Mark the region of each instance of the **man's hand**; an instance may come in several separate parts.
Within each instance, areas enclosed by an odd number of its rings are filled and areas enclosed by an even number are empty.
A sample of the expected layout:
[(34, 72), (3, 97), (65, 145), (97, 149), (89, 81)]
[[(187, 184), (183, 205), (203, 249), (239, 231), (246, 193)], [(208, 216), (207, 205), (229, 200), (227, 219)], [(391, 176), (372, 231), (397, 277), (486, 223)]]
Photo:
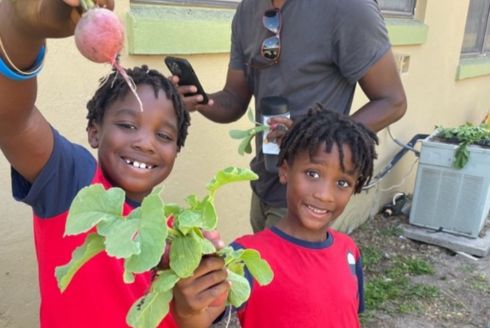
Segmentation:
[(281, 144), (282, 140), (287, 132), (292, 126), (294, 122), (290, 118), (282, 116), (270, 117), (267, 123), (268, 123), (270, 127), (270, 131), (267, 135), (267, 140), (277, 143), (279, 145)]
[[(185, 108), (190, 112), (199, 111), (199, 107), (208, 106), (212, 106), (215, 102), (210, 98), (208, 104), (205, 105), (199, 104), (203, 100), (203, 96), (195, 93), (198, 91), (196, 86), (192, 85), (185, 85), (179, 86), (179, 76), (173, 75), (168, 78), (172, 83), (176, 87), (184, 102)], [(194, 95), (183, 96), (186, 94), (196, 94)]]

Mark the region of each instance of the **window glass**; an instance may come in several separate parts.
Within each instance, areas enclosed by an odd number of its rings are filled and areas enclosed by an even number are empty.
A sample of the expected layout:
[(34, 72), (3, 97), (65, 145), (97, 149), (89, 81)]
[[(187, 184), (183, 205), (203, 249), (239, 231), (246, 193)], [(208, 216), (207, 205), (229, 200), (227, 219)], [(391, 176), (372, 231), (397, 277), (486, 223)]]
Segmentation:
[(405, 15), (413, 15), (415, 6), (415, 0), (378, 0), (379, 5), (382, 11), (389, 14), (389, 13)]
[(489, 16), (490, 4), (490, 0), (471, 0), (468, 11), (464, 37), (463, 41), (462, 50), (462, 54), (481, 54), (490, 49), (490, 39), (485, 36), (490, 36)]

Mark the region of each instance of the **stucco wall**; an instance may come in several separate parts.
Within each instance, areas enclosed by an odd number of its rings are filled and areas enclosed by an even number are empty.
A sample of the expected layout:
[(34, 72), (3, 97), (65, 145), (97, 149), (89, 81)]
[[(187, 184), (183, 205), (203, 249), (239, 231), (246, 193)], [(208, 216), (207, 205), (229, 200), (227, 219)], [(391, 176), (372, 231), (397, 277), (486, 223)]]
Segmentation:
[[(453, 126), (469, 121), (478, 122), (490, 108), (490, 98), (488, 94), (490, 76), (475, 78), (459, 81), (455, 80), (465, 23), (468, 0), (418, 1), (427, 6), (419, 18), (430, 27), (427, 40), (423, 45), (395, 47), (394, 53), (410, 55), (409, 71), (401, 76), (406, 89), (409, 104), (406, 116), (391, 127), (391, 133), (405, 143), (416, 133), (430, 133), (436, 125)], [(37, 325), (37, 309), (38, 305), (36, 269), (32, 238), (30, 211), (27, 207), (13, 201), (10, 193), (9, 168), (4, 157), (0, 156), (0, 217), (2, 224), (0, 235), (0, 327), (33, 327)], [(39, 80), (39, 91), (38, 106), (55, 127), (72, 140), (86, 145), (85, 120), (85, 104), (95, 90), (98, 78), (109, 72), (109, 67), (88, 62), (75, 50), (73, 38), (48, 42), (48, 59)], [(203, 194), (205, 184), (217, 170), (230, 165), (248, 167), (249, 156), (239, 156), (237, 152), (237, 141), (228, 137), (228, 130), (250, 127), (246, 118), (230, 125), (221, 125), (209, 122), (198, 115), (193, 115), (189, 138), (169, 179), (164, 184), (165, 200), (179, 202), (190, 193)], [(414, 154), (407, 154), (395, 167), (378, 188), (355, 198), (337, 226), (344, 230), (348, 230), (367, 218), (369, 212), (375, 210), (397, 191), (412, 192), (415, 178), (416, 166), (404, 180), (415, 159)], [(249, 232), (248, 213), (250, 195), (248, 183), (226, 186), (217, 196), (217, 205), (220, 216), (219, 228), (225, 241), (229, 241), (235, 236)], [(223, 87), (229, 55), (222, 54), (188, 56), (207, 91), (212, 92)], [(379, 133), (381, 143), (377, 168), (381, 169), (400, 149), (384, 130)], [(168, 73), (163, 64), (163, 56), (130, 56), (124, 54), (121, 61), (126, 67), (144, 63)], [(128, 0), (117, 2), (117, 12), (123, 18), (129, 8)], [(366, 99), (358, 89), (353, 108), (359, 108)], [(400, 187), (382, 191), (400, 183)]]

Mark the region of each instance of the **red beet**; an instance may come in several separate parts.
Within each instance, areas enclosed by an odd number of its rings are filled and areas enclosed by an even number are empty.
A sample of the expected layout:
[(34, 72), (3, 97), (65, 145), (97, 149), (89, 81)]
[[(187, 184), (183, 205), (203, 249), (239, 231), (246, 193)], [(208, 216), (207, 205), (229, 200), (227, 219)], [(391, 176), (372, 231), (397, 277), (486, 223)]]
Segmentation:
[(75, 41), (78, 49), (85, 57), (92, 61), (99, 63), (106, 63), (115, 64), (118, 55), (122, 49), (124, 44), (124, 28), (121, 22), (114, 12), (104, 8), (94, 7), (83, 14), (75, 29)]

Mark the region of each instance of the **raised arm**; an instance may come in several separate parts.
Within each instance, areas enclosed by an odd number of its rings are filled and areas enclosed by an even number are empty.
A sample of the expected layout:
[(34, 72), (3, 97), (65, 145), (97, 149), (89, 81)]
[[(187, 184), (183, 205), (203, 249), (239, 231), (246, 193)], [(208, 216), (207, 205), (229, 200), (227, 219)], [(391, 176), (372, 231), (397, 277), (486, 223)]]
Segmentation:
[(407, 106), (407, 102), (403, 86), (401, 82), (391, 50), (389, 51), (375, 63), (361, 79), (359, 83), (366, 96), (368, 97), (369, 101), (351, 116), (357, 121), (362, 123), (375, 132), (381, 130), (399, 119), (405, 114)]
[[(37, 81), (36, 77), (20, 80), (15, 80), (0, 72), (0, 148), (7, 159), (16, 170), (29, 181), (33, 181), (47, 161), (53, 148), (53, 138), (49, 124), (35, 106), (37, 91)], [(7, 67), (16, 74), (21, 76), (12, 65), (23, 71), (31, 71), (35, 65), (36, 59), (45, 43), (46, 38), (63, 37), (72, 35), (79, 14), (75, 7), (69, 5), (78, 5), (79, 0), (67, 0), (63, 1), (55, 0), (5, 0), (0, 2), (0, 37), (4, 48), (0, 52), (0, 57)], [(113, 0), (104, 0), (97, 3), (113, 8)]]

